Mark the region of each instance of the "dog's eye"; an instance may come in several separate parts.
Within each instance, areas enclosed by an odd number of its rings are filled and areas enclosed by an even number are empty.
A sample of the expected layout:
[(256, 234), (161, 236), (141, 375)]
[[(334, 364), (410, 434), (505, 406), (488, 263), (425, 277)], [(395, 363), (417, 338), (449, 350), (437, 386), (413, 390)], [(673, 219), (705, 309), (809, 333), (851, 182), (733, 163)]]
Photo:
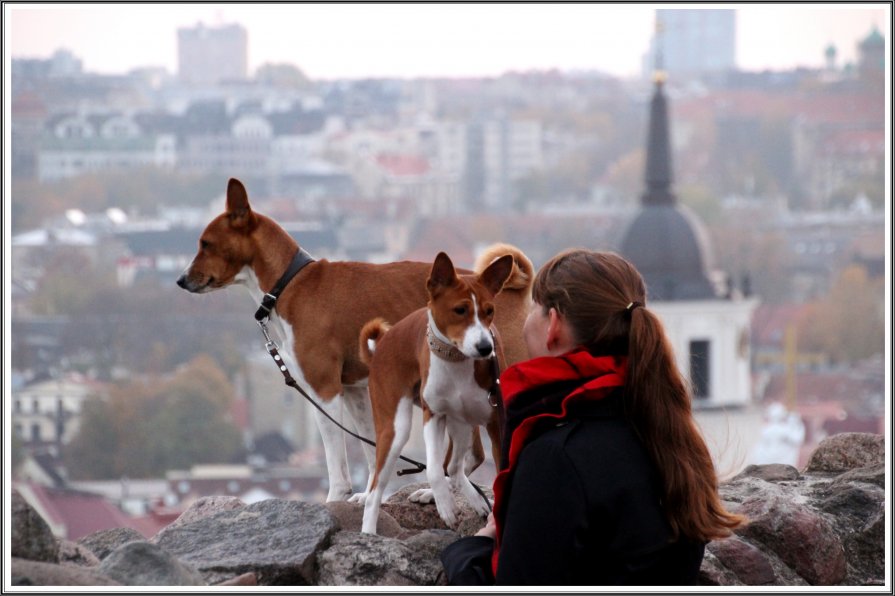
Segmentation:
[(211, 247), (211, 243), (205, 240), (200, 240), (200, 247), (202, 250), (206, 250), (210, 248)]
[(460, 306), (456, 306), (453, 310), (457, 315), (464, 316), (467, 314), (467, 307), (464, 305)]

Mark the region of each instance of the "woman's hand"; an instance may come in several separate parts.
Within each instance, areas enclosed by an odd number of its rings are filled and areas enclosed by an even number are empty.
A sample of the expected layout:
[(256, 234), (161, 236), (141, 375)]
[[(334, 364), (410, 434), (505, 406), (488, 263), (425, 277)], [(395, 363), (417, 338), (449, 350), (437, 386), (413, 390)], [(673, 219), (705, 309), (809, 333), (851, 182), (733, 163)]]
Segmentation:
[(476, 532), (475, 536), (485, 536), (496, 540), (496, 525), (494, 520), (493, 511), (487, 517), (486, 525), (478, 531)]

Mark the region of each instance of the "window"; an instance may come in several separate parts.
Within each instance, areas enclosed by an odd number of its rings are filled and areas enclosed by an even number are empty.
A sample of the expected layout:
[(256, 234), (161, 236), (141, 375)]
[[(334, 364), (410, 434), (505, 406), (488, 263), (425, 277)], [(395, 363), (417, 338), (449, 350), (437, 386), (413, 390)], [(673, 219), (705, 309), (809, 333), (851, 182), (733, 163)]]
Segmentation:
[(710, 342), (707, 340), (692, 340), (689, 345), (690, 363), (690, 377), (693, 389), (694, 397), (698, 399), (706, 399), (710, 397), (709, 393), (710, 383)]

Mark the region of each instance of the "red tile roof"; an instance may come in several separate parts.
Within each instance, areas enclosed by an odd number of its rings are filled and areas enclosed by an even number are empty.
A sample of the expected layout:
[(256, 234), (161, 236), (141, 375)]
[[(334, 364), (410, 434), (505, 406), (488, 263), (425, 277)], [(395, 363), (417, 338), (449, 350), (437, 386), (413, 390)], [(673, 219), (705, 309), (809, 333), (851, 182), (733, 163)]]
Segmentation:
[(26, 483), (29, 490), (22, 492), (24, 496), (30, 493), (39, 501), (40, 509), (50, 517), (47, 521), (54, 525), (65, 525), (65, 537), (69, 540), (77, 540), (92, 533), (106, 529), (126, 527), (135, 529), (148, 538), (154, 535), (164, 524), (150, 524), (144, 521), (137, 521), (126, 514), (103, 497), (92, 493), (70, 489), (54, 489), (34, 483)]

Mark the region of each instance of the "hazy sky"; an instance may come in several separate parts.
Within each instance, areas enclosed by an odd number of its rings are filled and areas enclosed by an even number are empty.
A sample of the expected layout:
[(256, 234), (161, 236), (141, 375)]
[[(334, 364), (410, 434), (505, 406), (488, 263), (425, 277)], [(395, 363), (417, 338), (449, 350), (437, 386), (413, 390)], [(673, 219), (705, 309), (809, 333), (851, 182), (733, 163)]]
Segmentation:
[[(209, 25), (236, 22), (247, 28), (250, 72), (264, 62), (293, 62), (312, 78), (328, 78), (496, 75), (510, 69), (595, 69), (619, 76), (637, 76), (654, 27), (654, 8), (687, 7), (683, 5), (619, 4), (544, 4), (427, 4), (110, 4), (4, 5), (6, 57), (47, 58), (58, 48), (66, 48), (82, 59), (85, 70), (107, 74), (123, 73), (136, 66), (163, 66), (173, 73), (177, 71), (177, 28), (202, 23)], [(856, 45), (876, 24), (889, 44), (890, 4), (714, 4), (717, 8), (737, 8), (737, 63), (742, 69), (753, 70), (822, 66), (824, 48), (831, 42), (837, 46), (840, 64), (856, 59)]]

